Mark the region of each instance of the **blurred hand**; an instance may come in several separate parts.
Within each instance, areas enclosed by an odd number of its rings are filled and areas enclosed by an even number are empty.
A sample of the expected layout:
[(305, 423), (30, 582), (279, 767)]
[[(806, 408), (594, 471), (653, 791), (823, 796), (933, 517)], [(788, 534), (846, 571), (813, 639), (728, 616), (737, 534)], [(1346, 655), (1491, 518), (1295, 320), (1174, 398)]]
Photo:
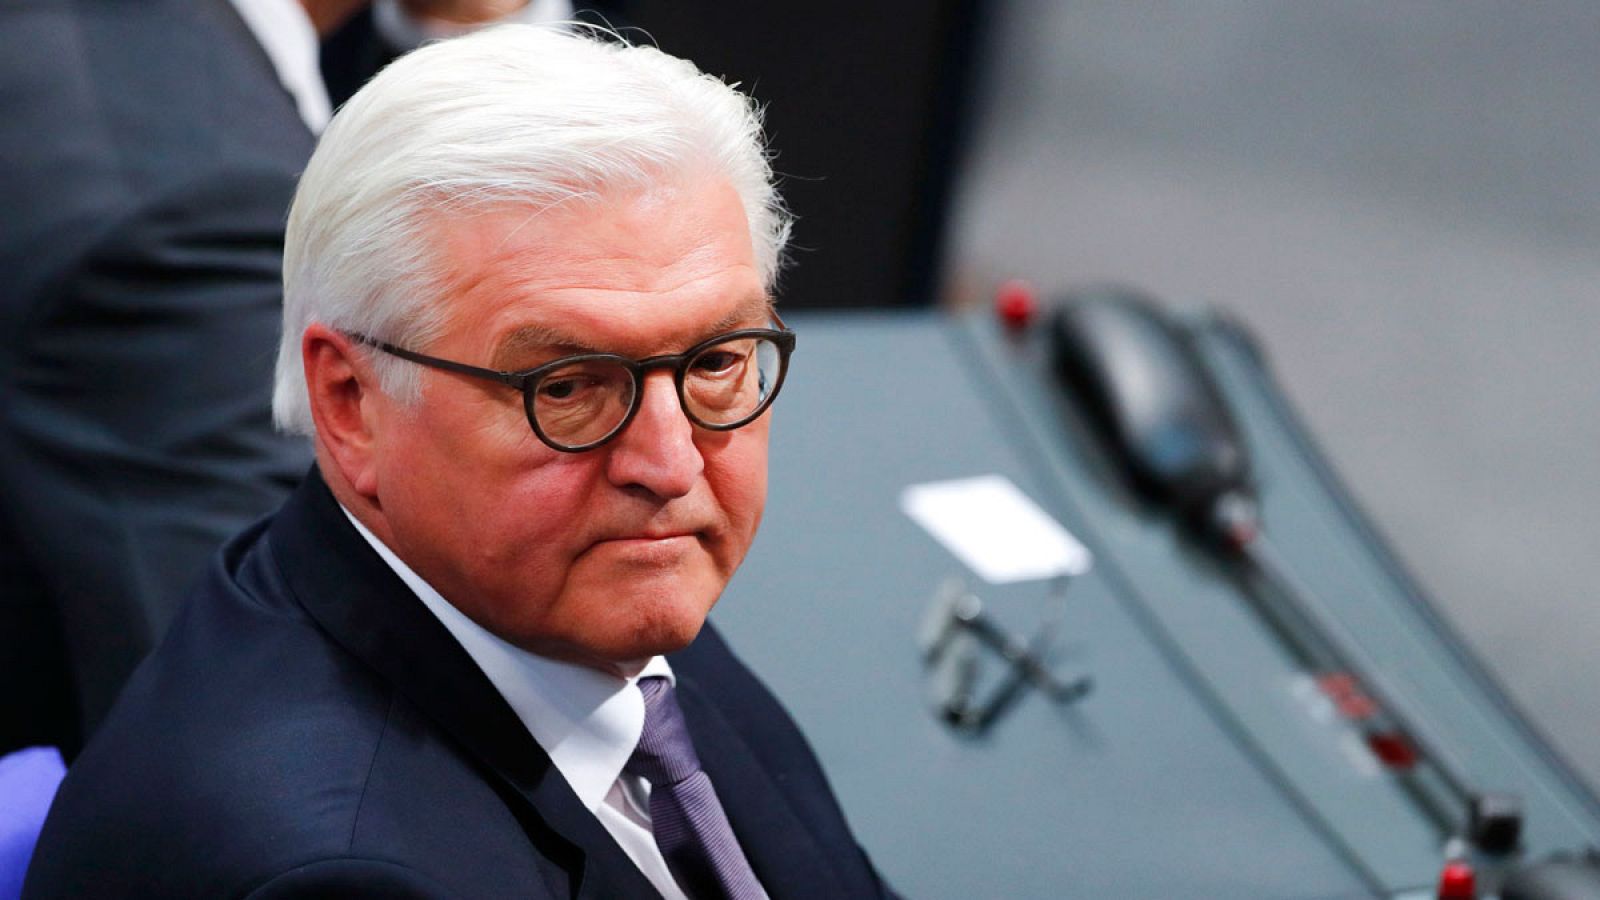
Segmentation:
[(430, 20), (461, 25), (471, 25), (495, 20), (517, 11), (527, 5), (528, 0), (399, 0), (400, 7), (417, 22), (425, 22)]

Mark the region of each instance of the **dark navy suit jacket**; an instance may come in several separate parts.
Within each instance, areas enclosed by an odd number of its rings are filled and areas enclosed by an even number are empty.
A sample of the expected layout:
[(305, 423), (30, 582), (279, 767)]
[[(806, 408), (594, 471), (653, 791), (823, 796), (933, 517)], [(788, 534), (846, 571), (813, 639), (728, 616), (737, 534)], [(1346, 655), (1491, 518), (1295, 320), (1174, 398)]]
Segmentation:
[[(51, 812), (25, 888), (24, 897), (250, 897), (368, 895), (410, 897), (653, 897), (656, 892), (575, 794), (467, 653), (351, 527), (315, 471), (279, 513), (227, 545), (159, 648), (139, 670), (103, 727), (73, 766)], [(756, 872), (774, 899), (880, 897), (885, 889), (850, 833), (813, 753), (779, 704), (707, 626), (695, 643), (672, 657), (680, 699), (698, 751)]]

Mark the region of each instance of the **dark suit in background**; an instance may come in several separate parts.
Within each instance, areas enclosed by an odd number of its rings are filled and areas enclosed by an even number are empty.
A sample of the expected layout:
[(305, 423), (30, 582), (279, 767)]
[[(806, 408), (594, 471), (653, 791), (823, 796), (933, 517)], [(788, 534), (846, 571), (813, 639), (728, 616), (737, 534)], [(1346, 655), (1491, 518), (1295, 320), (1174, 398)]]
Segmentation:
[[(51, 813), (24, 894), (29, 897), (401, 896), (406, 897), (651, 897), (655, 890), (580, 801), (500, 695), (446, 629), (351, 527), (315, 473), (275, 519), (232, 541), (103, 728), (71, 771)], [(670, 657), (693, 740), (753, 868), (773, 899), (882, 897), (885, 890), (853, 839), (809, 747), (773, 698), (708, 627), (690, 647)]]
[[(385, 40), (376, 26), (371, 5), (361, 8), (322, 42), (320, 67), (331, 103), (336, 108), (348, 100), (378, 71), (405, 51)], [(627, 33), (635, 0), (573, 0), (572, 7), (574, 20)], [(632, 33), (631, 40), (638, 41), (645, 38), (642, 34)]]
[(186, 588), (222, 540), (278, 504), (309, 463), (304, 440), (276, 435), (269, 419), (270, 376), (279, 328), (282, 227), (295, 178), (311, 152), (312, 138), (263, 51), (225, 0), (0, 0), (0, 347), (0, 752), (34, 742), (72, 746), (104, 713), (129, 672), (160, 635)]

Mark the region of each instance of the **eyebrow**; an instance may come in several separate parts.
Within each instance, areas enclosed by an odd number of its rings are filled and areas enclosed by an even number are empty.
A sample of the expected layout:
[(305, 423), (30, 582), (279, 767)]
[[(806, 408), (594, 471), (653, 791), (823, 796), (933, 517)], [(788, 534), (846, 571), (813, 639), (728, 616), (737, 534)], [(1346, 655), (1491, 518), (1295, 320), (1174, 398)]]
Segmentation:
[[(540, 325), (529, 325), (515, 329), (500, 341), (492, 356), (491, 366), (502, 369), (526, 359), (532, 351), (555, 352), (559, 355), (612, 352), (609, 348), (598, 347), (575, 335), (556, 326)], [(733, 329), (758, 317), (770, 320), (775, 308), (769, 295), (762, 294), (753, 296), (732, 312), (706, 327), (688, 346)]]

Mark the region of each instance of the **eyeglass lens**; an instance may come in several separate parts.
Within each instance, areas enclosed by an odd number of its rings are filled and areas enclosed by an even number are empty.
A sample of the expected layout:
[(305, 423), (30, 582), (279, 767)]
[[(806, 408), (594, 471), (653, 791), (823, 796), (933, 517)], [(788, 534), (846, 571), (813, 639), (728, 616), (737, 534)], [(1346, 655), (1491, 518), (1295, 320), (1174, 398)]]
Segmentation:
[[(624, 422), (633, 406), (638, 388), (631, 370), (616, 360), (602, 359), (577, 360), (544, 375), (533, 388), (529, 410), (546, 439), (568, 447), (579, 447), (604, 439)], [(762, 408), (777, 381), (783, 357), (779, 347), (773, 340), (759, 337), (741, 337), (720, 342), (700, 350), (684, 367), (679, 394), (686, 413), (700, 424), (713, 427), (739, 424)]]

